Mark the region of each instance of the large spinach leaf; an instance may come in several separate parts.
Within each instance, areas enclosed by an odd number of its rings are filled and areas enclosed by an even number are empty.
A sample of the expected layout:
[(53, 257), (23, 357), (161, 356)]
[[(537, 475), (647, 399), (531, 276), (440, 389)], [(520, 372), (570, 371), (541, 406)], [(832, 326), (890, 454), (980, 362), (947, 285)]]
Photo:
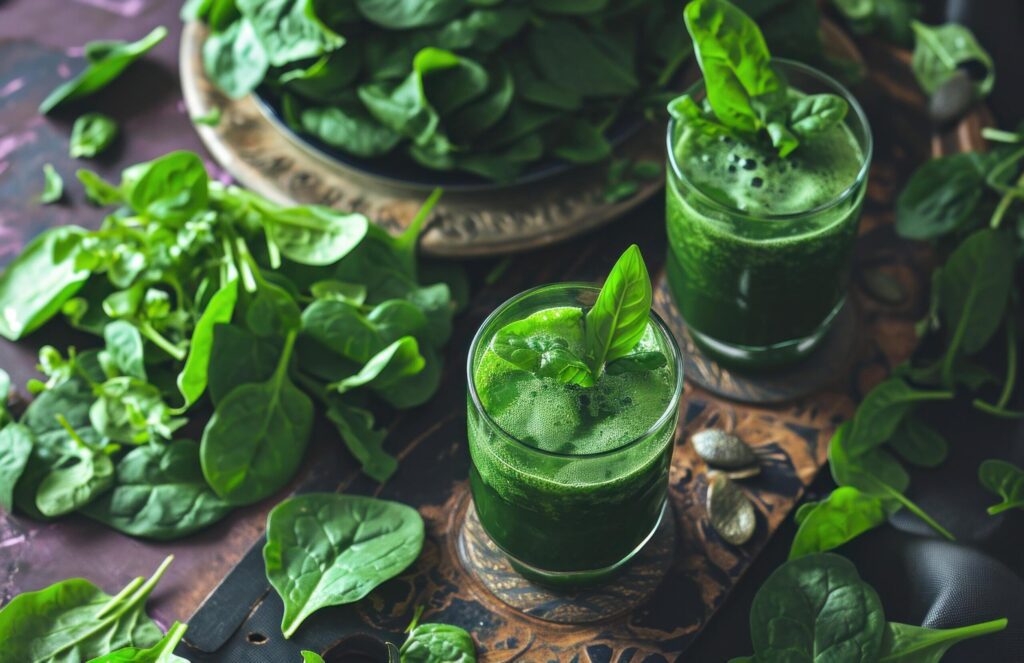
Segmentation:
[(404, 571), (419, 555), (424, 541), (424, 523), (416, 510), (402, 504), (366, 497), (336, 494), (307, 494), (287, 499), (271, 511), (267, 523), (267, 542), (263, 550), (268, 579), (285, 603), (282, 630), (286, 638), (291, 637), (307, 617), (321, 608), (358, 601), (380, 584)]
[(825, 499), (802, 513), (799, 519), (799, 528), (790, 549), (789, 559), (826, 551), (836, 548), (865, 532), (885, 522), (887, 514), (883, 502), (879, 498), (867, 495), (851, 486), (840, 486)]
[(633, 244), (623, 253), (610, 272), (593, 306), (587, 313), (585, 323), (589, 366), (595, 378), (600, 376), (606, 363), (628, 355), (645, 332), (649, 319), (653, 294), (649, 275), (638, 247)]

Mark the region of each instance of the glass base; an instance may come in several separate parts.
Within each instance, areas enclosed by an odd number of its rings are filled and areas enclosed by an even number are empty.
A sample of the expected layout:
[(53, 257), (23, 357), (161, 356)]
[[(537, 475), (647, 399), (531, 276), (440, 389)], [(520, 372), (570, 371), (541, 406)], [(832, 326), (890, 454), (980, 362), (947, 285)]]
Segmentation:
[(533, 566), (516, 558), (500, 547), (491, 539), (492, 544), (499, 548), (514, 570), (530, 581), (553, 589), (566, 590), (589, 587), (601, 584), (613, 578), (625, 568), (634, 557), (644, 549), (657, 532), (668, 509), (667, 498), (656, 520), (650, 531), (636, 547), (618, 562), (600, 569), (571, 571), (550, 571)]
[(713, 338), (687, 324), (687, 329), (691, 337), (700, 350), (725, 367), (739, 370), (756, 371), (767, 371), (791, 366), (805, 359), (817, 349), (830, 330), (834, 321), (845, 304), (845, 297), (839, 303), (813, 333), (805, 337), (766, 346), (747, 346), (734, 344)]

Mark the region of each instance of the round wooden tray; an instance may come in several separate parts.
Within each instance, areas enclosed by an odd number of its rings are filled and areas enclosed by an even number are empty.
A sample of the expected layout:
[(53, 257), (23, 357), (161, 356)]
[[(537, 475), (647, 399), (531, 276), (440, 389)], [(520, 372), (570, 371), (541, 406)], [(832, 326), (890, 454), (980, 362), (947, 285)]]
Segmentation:
[[(282, 128), (252, 95), (234, 101), (219, 91), (205, 74), (200, 53), (208, 31), (201, 23), (188, 23), (183, 30), (180, 51), (180, 66), (183, 94), (189, 114), (194, 118), (220, 108), (222, 120), (216, 127), (196, 126), (200, 137), (218, 163), (242, 185), (280, 204), (318, 204), (361, 212), (380, 225), (397, 232), (406, 227), (429, 192), (420, 185), (409, 184), (368, 173), (331, 158)], [(636, 194), (616, 203), (604, 202), (608, 162), (591, 166), (574, 168), (552, 177), (519, 185), (478, 190), (447, 190), (421, 240), (421, 250), (428, 255), (448, 257), (483, 256), (530, 250), (581, 234), (611, 221), (659, 192), (663, 184), (663, 177), (641, 182)], [(647, 122), (615, 146), (612, 158), (654, 162), (664, 167), (664, 126)]]

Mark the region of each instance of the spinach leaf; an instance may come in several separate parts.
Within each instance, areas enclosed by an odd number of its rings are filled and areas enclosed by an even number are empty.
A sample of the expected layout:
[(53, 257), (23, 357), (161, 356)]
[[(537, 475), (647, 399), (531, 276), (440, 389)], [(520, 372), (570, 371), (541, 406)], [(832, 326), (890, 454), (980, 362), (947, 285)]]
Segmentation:
[(970, 355), (980, 351), (998, 329), (1003, 318), (1012, 285), (1014, 265), (1013, 247), (998, 230), (984, 229), (974, 233), (961, 243), (951, 255), (936, 278), (936, 285), (939, 290), (939, 310), (944, 323), (951, 334), (943, 363), (942, 373), (943, 385), (953, 385), (956, 359), (961, 352)]
[(432, 0), (425, 2), (418, 0), (355, 0), (355, 4), (359, 12), (369, 21), (383, 27), (393, 29), (406, 29), (441, 24), (452, 18), (461, 11), (467, 0)]
[(883, 608), (875, 591), (860, 579), (853, 565), (842, 557), (828, 553), (805, 556), (790, 560), (774, 572), (764, 583), (755, 597), (750, 614), (751, 635), (757, 660), (776, 660), (835, 661), (873, 663), (877, 662), (886, 623)]
[(912, 67), (919, 84), (929, 94), (933, 94), (951, 78), (959, 67), (972, 63), (978, 63), (984, 70), (984, 78), (974, 83), (975, 93), (979, 96), (986, 96), (992, 89), (995, 82), (994, 64), (991, 57), (977, 41), (969, 29), (959, 24), (951, 23), (940, 26), (929, 26), (914, 20), (911, 25), (915, 36), (915, 45), (912, 60)]
[(97, 432), (114, 442), (133, 444), (152, 442), (160, 443), (171, 438), (174, 432), (185, 423), (184, 419), (173, 417), (174, 412), (164, 403), (160, 389), (154, 385), (128, 376), (116, 376), (94, 387), (97, 398), (89, 410), (90, 422)]
[(109, 116), (99, 113), (88, 113), (77, 118), (73, 126), (71, 135), (69, 153), (72, 158), (95, 157), (106, 149), (117, 136), (118, 128), (117, 123)]
[(614, 265), (605, 282), (594, 305), (587, 314), (585, 323), (589, 365), (595, 380), (602, 373), (605, 364), (625, 356), (631, 352), (647, 328), (652, 302), (652, 288), (649, 275), (637, 245), (631, 245)]
[(66, 514), (79, 509), (110, 488), (114, 481), (114, 466), (109, 456), (102, 450), (95, 449), (85, 442), (68, 423), (62, 414), (57, 418), (74, 444), (73, 451), (60, 459), (57, 466), (42, 478), (36, 493), (36, 507), (44, 516), (54, 517)]
[(419, 350), (418, 343), (414, 337), (406, 336), (394, 342), (376, 354), (354, 375), (328, 385), (329, 389), (339, 394), (343, 394), (351, 390), (368, 384), (376, 389), (383, 389), (393, 385), (401, 379), (419, 373), (425, 367), (425, 361)]
[(279, 360), (279, 348), (275, 347), (270, 341), (259, 338), (239, 325), (215, 324), (213, 330), (213, 343), (211, 348), (208, 372), (208, 385), (211, 402), (216, 406), (238, 385), (265, 381), (272, 376)]
[(730, 3), (719, 0), (696, 0), (687, 4), (684, 10), (685, 23), (693, 40), (696, 57), (704, 75), (707, 97), (716, 116), (725, 126), (740, 131), (751, 132), (762, 127), (761, 115), (753, 108), (756, 100), (778, 94), (785, 86), (771, 66), (771, 57), (761, 31), (749, 17)]
[(521, 369), (543, 378), (550, 378), (565, 384), (575, 384), (585, 387), (594, 386), (594, 378), (590, 368), (568, 348), (568, 341), (548, 334), (531, 334), (532, 322), (524, 320), (503, 327), (492, 341), (491, 347), (498, 356)]
[(339, 301), (357, 306), (364, 304), (367, 296), (367, 289), (365, 285), (358, 283), (350, 283), (333, 279), (327, 279), (313, 283), (310, 287), (310, 292), (314, 298), (319, 299)]
[(405, 300), (388, 300), (374, 307), (366, 316), (366, 321), (373, 326), (384, 344), (389, 344), (405, 336), (419, 336), (428, 329), (428, 320), (423, 311), (415, 305)]
[(789, 560), (807, 555), (832, 550), (855, 538), (865, 532), (886, 522), (886, 510), (882, 500), (876, 497), (867, 495), (852, 486), (839, 486), (828, 497), (800, 515), (799, 528), (790, 549)]
[(103, 333), (106, 354), (120, 373), (143, 381), (147, 380), (146, 370), (144, 360), (144, 344), (141, 334), (135, 326), (125, 320), (114, 320), (104, 326)]
[(204, 477), (217, 495), (232, 505), (249, 504), (270, 496), (285, 485), (301, 464), (310, 435), (313, 414), (311, 400), (289, 380), (288, 371), (296, 336), (294, 331), (288, 334), (275, 374), (265, 382), (240, 385), (230, 392), (216, 408), (203, 433), (200, 450), (200, 458)]
[(909, 239), (934, 239), (965, 228), (975, 219), (977, 209), (984, 193), (984, 183), (988, 170), (986, 157), (977, 153), (970, 152), (945, 156), (930, 160), (914, 172), (907, 185), (898, 197), (896, 205), (896, 230), (902, 236)]
[(393, 407), (400, 409), (407, 409), (421, 405), (429, 400), (436, 392), (440, 385), (442, 361), (437, 352), (431, 345), (424, 344), (419, 346), (419, 351), (423, 359), (423, 368), (415, 373), (402, 377), (391, 383), (385, 385), (371, 384), (375, 394)]
[(194, 124), (203, 126), (216, 127), (220, 122), (222, 118), (222, 110), (218, 107), (213, 107), (207, 112), (200, 115), (190, 117), (190, 118)]
[(303, 657), (303, 663), (324, 663), (324, 659), (318, 654), (314, 652), (306, 650), (300, 652)]
[(940, 433), (915, 417), (908, 417), (901, 422), (894, 435), (889, 441), (889, 445), (907, 462), (923, 467), (932, 468), (939, 466), (946, 458), (948, 454), (948, 443)]
[(301, 312), (293, 295), (286, 290), (264, 279), (259, 284), (256, 292), (244, 314), (246, 324), (249, 330), (261, 338), (281, 338), (301, 327)]
[(312, 493), (286, 499), (269, 513), (267, 524), (267, 542), (263, 550), (268, 580), (284, 601), (282, 630), (286, 638), (291, 637), (307, 617), (323, 607), (351, 603), (361, 599), (380, 584), (404, 571), (419, 556), (424, 540), (424, 523), (416, 510), (398, 503), (366, 497), (325, 493)]
[(117, 478), (114, 488), (89, 504), (82, 510), (86, 515), (129, 535), (162, 540), (168, 540), (186, 536), (222, 519), (230, 512), (230, 505), (218, 497), (205, 482), (200, 466), (199, 444), (189, 440), (179, 440), (166, 445), (146, 445), (133, 450), (123, 457), (117, 465)]
[(529, 32), (528, 44), (529, 52), (542, 78), (558, 88), (583, 97), (611, 97), (631, 94), (640, 86), (628, 58), (621, 57), (586, 31), (567, 21), (549, 20)]
[(419, 613), (407, 629), (408, 637), (400, 650), (400, 660), (404, 663), (476, 663), (476, 647), (472, 637), (468, 632), (457, 626), (437, 623), (417, 624)]
[(848, 103), (839, 96), (828, 94), (815, 94), (802, 97), (789, 110), (788, 124), (789, 130), (801, 138), (813, 137), (842, 122), (848, 111)]
[(149, 648), (145, 649), (130, 647), (119, 650), (92, 660), (88, 663), (189, 663), (187, 659), (174, 655), (173, 651), (184, 636), (187, 626), (179, 622), (175, 622), (164, 637), (156, 644)]
[(177, 386), (184, 400), (180, 411), (185, 411), (201, 397), (211, 379), (212, 352), (214, 348), (216, 328), (231, 322), (238, 295), (238, 283), (233, 280), (216, 291), (197, 321), (192, 333), (188, 354), (183, 367), (177, 378)]
[(363, 473), (380, 483), (386, 482), (395, 472), (398, 464), (397, 460), (383, 449), (383, 443), (387, 433), (386, 429), (374, 429), (374, 417), (369, 411), (349, 405), (337, 398), (331, 398), (328, 402), (327, 417), (334, 424), (350, 453), (360, 462)]
[[(167, 29), (161, 25), (137, 42), (103, 42), (103, 47), (101, 51), (94, 50), (85, 69), (72, 79), (60, 85), (49, 94), (39, 106), (39, 112), (45, 115), (66, 102), (90, 95), (107, 85), (120, 75), (128, 66), (167, 36)], [(85, 47), (89, 55), (89, 43)]]
[(0, 506), (9, 514), (13, 512), (15, 486), (22, 475), (31, 456), (34, 443), (34, 438), (31, 431), (25, 426), (15, 423), (8, 423), (0, 432)]
[(629, 354), (606, 364), (606, 372), (610, 375), (616, 375), (633, 372), (642, 372), (656, 370), (667, 365), (667, 359), (663, 353), (656, 351), (648, 351)]
[(64, 185), (62, 177), (50, 163), (46, 163), (43, 167), (44, 181), (44, 188), (39, 197), (39, 201), (43, 204), (51, 204), (59, 202), (64, 197)]
[(108, 183), (95, 173), (91, 171), (83, 169), (76, 170), (76, 178), (82, 183), (86, 195), (89, 201), (97, 205), (103, 206), (115, 204), (123, 201), (124, 197), (122, 191), (118, 188)]
[(235, 0), (243, 17), (248, 20), (267, 54), (271, 66), (280, 67), (293, 62), (315, 57), (343, 46), (346, 40), (331, 30), (314, 15), (313, 3), (309, 0)]
[(950, 629), (934, 629), (891, 622), (887, 624), (879, 659), (879, 663), (938, 663), (951, 647), (964, 640), (1000, 631), (1006, 627), (1008, 621), (1004, 618), (973, 625)]
[(239, 99), (248, 94), (260, 84), (269, 68), (269, 57), (261, 43), (251, 22), (243, 19), (234, 22), (224, 31), (210, 35), (203, 44), (203, 62), (205, 70), (219, 88), (232, 99)]
[(308, 108), (301, 111), (300, 120), (302, 128), (307, 132), (319, 138), (329, 145), (340, 148), (356, 156), (363, 157), (379, 156), (390, 152), (402, 140), (402, 134), (388, 126), (380, 124), (361, 106), (340, 103), (336, 106)]
[(1009, 462), (993, 459), (982, 461), (978, 471), (979, 479), (984, 488), (1000, 496), (1003, 501), (988, 508), (988, 514), (994, 515), (1013, 508), (1019, 508), (1024, 509), (1024, 470)]
[(185, 151), (175, 151), (156, 159), (129, 167), (122, 174), (122, 189), (127, 202), (135, 212), (160, 220), (183, 221), (208, 207), (209, 179), (201, 159), (197, 154)]
[(86, 580), (77, 578), (62, 581), (38, 591), (23, 593), (13, 598), (0, 612), (0, 640), (6, 644), (4, 654), (12, 661), (36, 661), (50, 663), (61, 661), (87, 661), (123, 647), (149, 647), (161, 640), (162, 633), (144, 612), (145, 601), (173, 559), (168, 556), (150, 579), (136, 578), (115, 596), (111, 597)]
[(852, 454), (856, 455), (877, 447), (892, 438), (902, 421), (917, 403), (933, 400), (948, 400), (954, 396), (951, 392), (915, 390), (900, 378), (889, 378), (878, 385), (866, 396), (858, 408), (852, 423), (852, 429), (846, 444)]
[(317, 300), (310, 305), (302, 312), (302, 334), (319, 342), (325, 349), (356, 362), (365, 363), (387, 346), (377, 326), (350, 304), (342, 301), (332, 300)]
[(262, 218), (270, 239), (286, 258), (303, 264), (320, 266), (333, 264), (341, 259), (360, 243), (366, 234), (369, 222), (363, 214), (341, 214), (329, 208), (318, 206), (303, 206), (281, 209)]

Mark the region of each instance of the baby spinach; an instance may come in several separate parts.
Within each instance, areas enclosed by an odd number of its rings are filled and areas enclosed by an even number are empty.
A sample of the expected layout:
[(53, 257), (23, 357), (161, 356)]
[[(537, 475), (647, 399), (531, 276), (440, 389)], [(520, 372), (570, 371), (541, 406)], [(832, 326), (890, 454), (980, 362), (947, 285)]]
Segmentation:
[(598, 378), (603, 371), (605, 364), (625, 356), (631, 352), (647, 328), (653, 295), (650, 278), (639, 249), (636, 245), (631, 245), (621, 256), (611, 270), (593, 306), (586, 314), (585, 324), (588, 353), (587, 359), (592, 375)]
[(851, 486), (839, 486), (827, 498), (799, 514), (799, 528), (790, 549), (789, 560), (810, 554), (828, 551), (838, 547), (865, 532), (884, 523), (887, 515), (884, 503), (881, 499), (865, 494)]
[(77, 118), (72, 128), (69, 151), (71, 158), (86, 158), (95, 157), (106, 149), (117, 136), (118, 128), (117, 123), (110, 117), (101, 113), (88, 113)]
[(917, 418), (912, 416), (903, 420), (888, 443), (896, 453), (909, 463), (923, 467), (932, 468), (936, 467), (944, 461), (948, 454), (948, 443), (940, 433)]
[(991, 57), (979, 43), (969, 29), (956, 23), (951, 23), (940, 26), (929, 26), (914, 20), (911, 25), (915, 36), (915, 45), (912, 61), (912, 68), (921, 87), (929, 94), (933, 94), (951, 78), (959, 67), (972, 63), (977, 63), (983, 68), (984, 77), (974, 83), (975, 93), (979, 96), (984, 96), (990, 93), (995, 83), (995, 70)]
[(422, 613), (422, 607), (420, 607), (406, 630), (408, 637), (399, 650), (400, 663), (476, 663), (476, 646), (471, 635), (465, 630), (459, 627), (447, 624), (433, 623), (419, 624), (419, 619)]
[(263, 79), (269, 67), (269, 58), (259, 39), (251, 22), (246, 19), (241, 19), (233, 22), (223, 31), (216, 32), (208, 37), (203, 46), (202, 56), (204, 69), (220, 90), (232, 98), (237, 99), (243, 97), (257, 87)]
[(406, 336), (389, 345), (368, 360), (358, 373), (331, 384), (327, 387), (340, 395), (358, 387), (369, 385), (376, 389), (384, 389), (393, 385), (401, 379), (418, 373), (424, 369), (425, 361), (419, 350), (417, 340), (410, 336)]
[(64, 183), (62, 178), (50, 162), (43, 165), (44, 183), (44, 187), (42, 192), (39, 197), (39, 201), (43, 204), (51, 204), (59, 202), (64, 197)]
[(988, 514), (994, 515), (1013, 508), (1019, 508), (1024, 509), (1024, 470), (1009, 462), (993, 459), (982, 461), (978, 471), (979, 480), (986, 489), (1000, 496), (1003, 501), (988, 508)]
[(208, 384), (210, 400), (215, 407), (238, 385), (265, 381), (271, 377), (278, 363), (280, 349), (270, 341), (258, 337), (239, 325), (231, 324), (215, 324), (208, 368)]
[(167, 29), (160, 26), (138, 41), (134, 42), (111, 41), (107, 42), (96, 42), (86, 45), (87, 64), (84, 70), (52, 91), (39, 106), (39, 113), (47, 114), (64, 103), (90, 95), (107, 85), (119, 76), (127, 67), (167, 36)]
[(65, 580), (38, 591), (21, 593), (0, 610), (0, 641), (4, 641), (4, 653), (10, 660), (55, 663), (59, 661), (88, 661), (124, 647), (150, 647), (161, 640), (162, 635), (159, 629), (144, 613), (145, 601), (174, 558), (168, 556), (149, 579), (136, 578), (115, 596), (109, 596), (88, 581), (80, 578)]
[(312, 11), (313, 4), (308, 0), (236, 0), (236, 4), (243, 18), (250, 23), (265, 51), (272, 66), (278, 67), (317, 56), (343, 46), (345, 39), (327, 27)]
[(300, 652), (303, 657), (303, 663), (324, 663), (324, 659), (318, 654), (314, 652), (306, 650)]
[(229, 323), (232, 317), (238, 296), (238, 283), (233, 280), (219, 289), (212, 297), (196, 323), (189, 346), (189, 352), (183, 368), (177, 378), (178, 388), (184, 400), (183, 411), (195, 403), (206, 389), (210, 376), (211, 355), (214, 345), (215, 328), (219, 325)]
[(362, 241), (370, 223), (363, 214), (341, 214), (328, 208), (317, 206), (306, 206), (275, 210), (267, 214), (265, 222), (270, 240), (285, 257), (300, 263), (310, 265), (330, 265), (340, 260)]
[(419, 555), (424, 541), (424, 523), (416, 510), (398, 503), (366, 497), (326, 493), (314, 493), (288, 498), (269, 513), (267, 524), (267, 542), (263, 550), (268, 580), (284, 601), (282, 630), (286, 638), (291, 637), (307, 617), (321, 608), (358, 601), (382, 583), (404, 571)]
[(944, 156), (929, 161), (915, 171), (897, 199), (896, 210), (896, 230), (901, 236), (911, 239), (933, 239), (968, 226), (975, 218), (977, 207), (985, 192), (984, 185), (989, 169), (989, 159), (984, 155), (972, 152)]
[(892, 622), (888, 622), (880, 653), (879, 663), (938, 663), (947, 651), (956, 644), (964, 640), (1001, 631), (1006, 627), (1008, 621), (1004, 618), (968, 626), (950, 629), (933, 629)]
[(852, 563), (830, 552), (805, 556), (790, 560), (774, 572), (764, 583), (755, 597), (750, 614), (751, 633), (756, 659), (761, 660), (776, 660), (835, 661), (873, 663), (877, 662), (886, 625), (883, 608), (876, 592), (861, 580)]
[(911, 387), (902, 379), (894, 377), (884, 381), (871, 390), (859, 406), (853, 420), (849, 438), (845, 443), (852, 454), (860, 454), (876, 447), (891, 439), (902, 422), (915, 405), (921, 402), (936, 400), (947, 400), (953, 397), (952, 392), (918, 390)]
[(73, 443), (72, 451), (60, 459), (56, 467), (43, 477), (36, 491), (36, 507), (44, 516), (53, 517), (66, 514), (79, 509), (93, 500), (100, 494), (109, 489), (114, 480), (114, 467), (110, 458), (104, 450), (93, 448), (78, 435), (62, 415), (58, 415), (58, 419)]
[[(502, 328), (492, 341), (491, 347), (497, 355), (517, 367), (543, 378), (550, 378), (562, 383), (579, 385), (585, 387), (593, 386), (594, 382), (593, 374), (584, 361), (572, 353), (566, 340), (548, 335), (529, 335), (532, 324), (528, 321), (521, 321)], [(517, 333), (520, 327), (526, 333)]]
[(231, 506), (214, 493), (204, 479), (200, 465), (199, 444), (189, 440), (178, 440), (166, 445), (146, 445), (133, 450), (123, 457), (116, 467), (116, 481), (113, 488), (86, 506), (83, 513), (117, 530), (133, 536), (164, 540), (182, 537), (220, 520), (230, 512)]
[(309, 440), (313, 414), (311, 400), (290, 381), (288, 372), (296, 335), (294, 331), (289, 334), (274, 374), (265, 382), (240, 385), (230, 392), (216, 408), (203, 433), (200, 451), (200, 458), (204, 476), (215, 493), (230, 504), (249, 504), (269, 496), (284, 486), (298, 468)]
[(89, 661), (89, 663), (188, 663), (187, 659), (174, 655), (173, 651), (181, 641), (187, 628), (185, 624), (176, 621), (162, 639), (152, 647), (143, 649), (132, 647), (121, 649)]
[(386, 436), (386, 430), (374, 428), (374, 417), (369, 411), (349, 405), (336, 398), (330, 398), (326, 412), (329, 420), (334, 424), (351, 454), (360, 462), (363, 473), (381, 483), (386, 482), (397, 469), (398, 461), (383, 449), (383, 443)]
[(143, 381), (147, 379), (143, 338), (137, 327), (125, 320), (116, 320), (104, 325), (103, 332), (106, 355), (117, 371), (124, 375)]
[(0, 505), (8, 514), (13, 511), (15, 486), (22, 475), (31, 456), (34, 443), (32, 432), (25, 426), (15, 423), (8, 423), (0, 432)]

